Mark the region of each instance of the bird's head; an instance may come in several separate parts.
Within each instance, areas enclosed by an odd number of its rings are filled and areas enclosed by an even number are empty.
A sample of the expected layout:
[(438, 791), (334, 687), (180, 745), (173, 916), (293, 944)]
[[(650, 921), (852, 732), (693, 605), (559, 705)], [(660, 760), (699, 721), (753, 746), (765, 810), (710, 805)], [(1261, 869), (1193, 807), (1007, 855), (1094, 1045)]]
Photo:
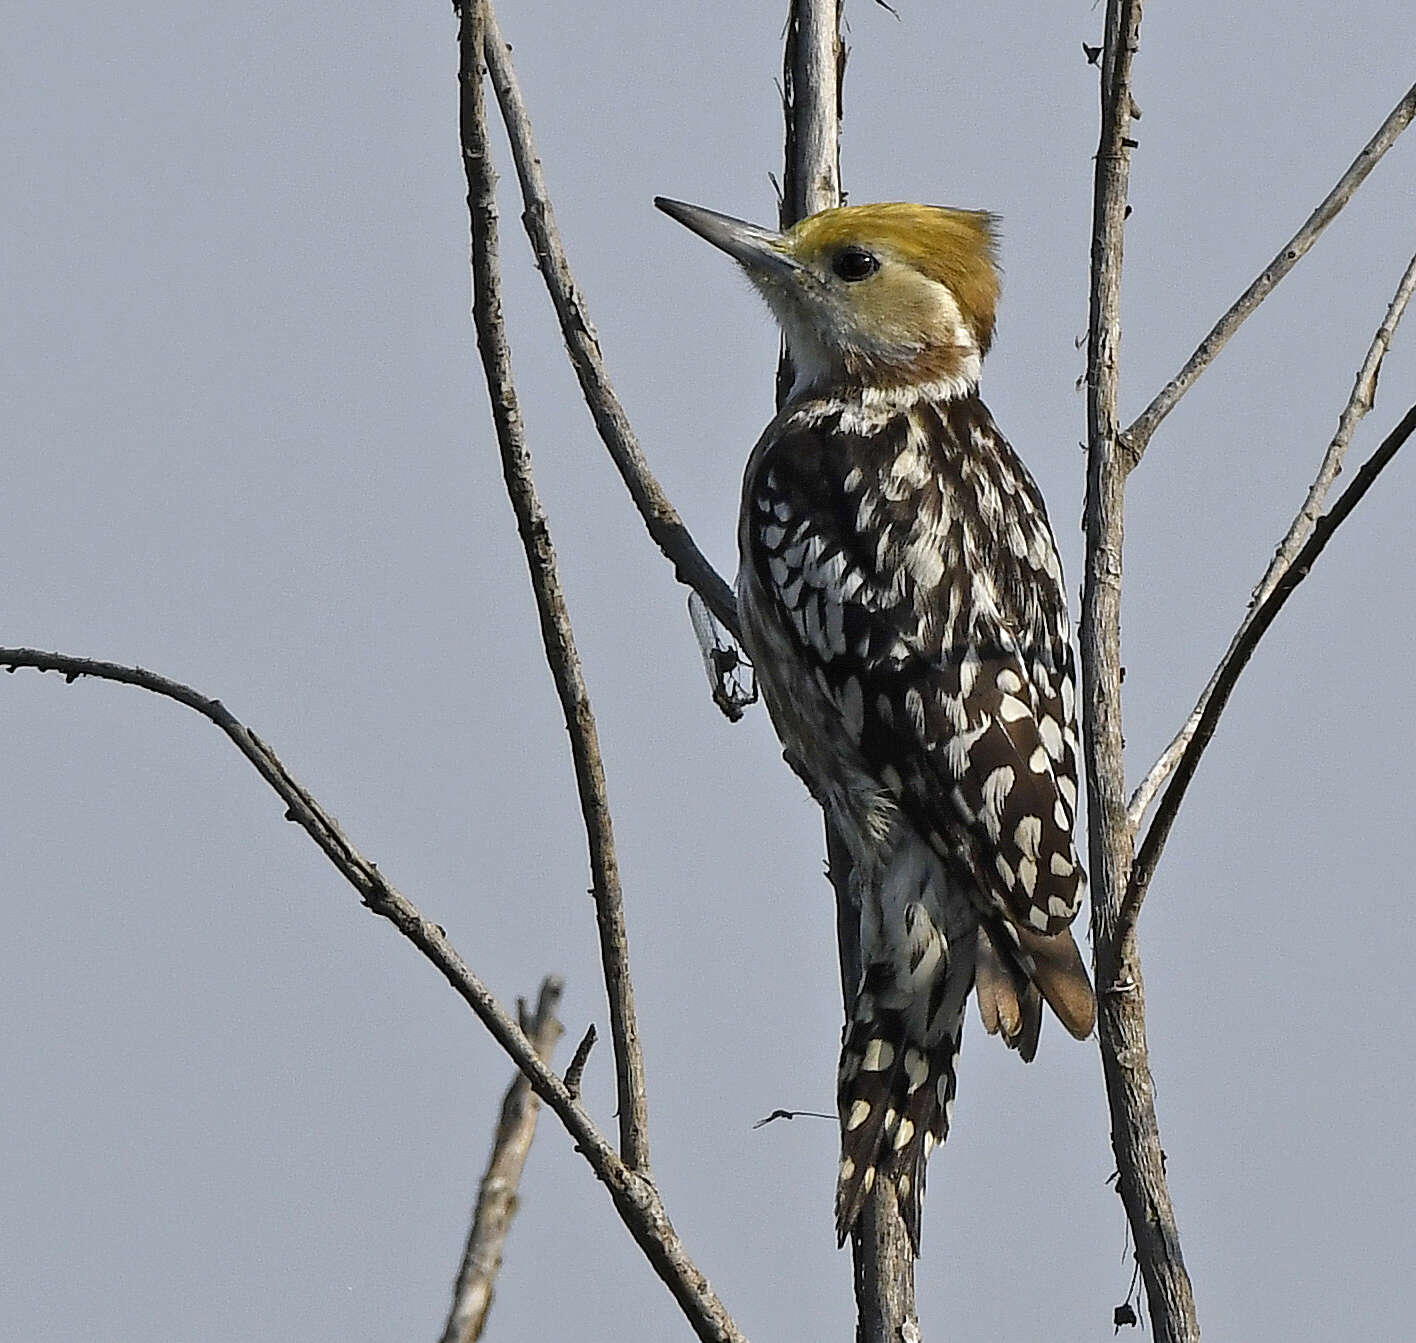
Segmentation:
[(781, 326), (798, 373), (797, 390), (846, 383), (888, 394), (958, 395), (977, 384), (980, 362), (991, 344), (1000, 285), (995, 259), (994, 218), (988, 213), (906, 203), (869, 204), (824, 210), (780, 232), (677, 201), (656, 197), (656, 206), (734, 258), (765, 298)]

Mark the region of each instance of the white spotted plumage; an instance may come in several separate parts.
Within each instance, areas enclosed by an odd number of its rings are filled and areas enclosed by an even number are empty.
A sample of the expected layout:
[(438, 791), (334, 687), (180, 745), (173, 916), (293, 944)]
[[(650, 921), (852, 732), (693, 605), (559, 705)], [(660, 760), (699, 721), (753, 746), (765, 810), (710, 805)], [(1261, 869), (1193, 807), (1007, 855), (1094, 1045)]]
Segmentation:
[[(745, 635), (779, 734), (851, 848), (863, 909), (863, 948), (871, 1013), (848, 1031), (841, 1073), (845, 1141), (838, 1227), (849, 1227), (865, 1191), (865, 1172), (881, 1162), (914, 1193), (901, 1201), (916, 1237), (926, 1134), (933, 1145), (945, 1137), (965, 1000), (974, 980), (977, 939), (990, 938), (1026, 1000), (1035, 966), (1018, 938), (1064, 938), (1082, 895), (1082, 869), (1073, 845), (1077, 758), (1067, 733), (1076, 695), (1060, 567), (1037, 488), (976, 397), (913, 405), (859, 433), (838, 395), (793, 402), (762, 438), (744, 479), (739, 588)], [(1030, 1056), (1036, 1037), (1020, 1022), (1010, 1039)], [(789, 534), (770, 522), (782, 511), (801, 522)], [(924, 1088), (917, 1077), (921, 1061), (938, 1085)]]

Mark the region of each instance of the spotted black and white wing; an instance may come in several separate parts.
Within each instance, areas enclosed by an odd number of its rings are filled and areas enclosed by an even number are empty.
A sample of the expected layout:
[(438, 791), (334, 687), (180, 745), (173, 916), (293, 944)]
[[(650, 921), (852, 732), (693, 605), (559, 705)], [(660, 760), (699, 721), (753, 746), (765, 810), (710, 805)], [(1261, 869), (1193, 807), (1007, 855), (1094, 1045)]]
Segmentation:
[[(851, 424), (840, 413), (784, 425), (764, 442), (745, 482), (742, 553), (771, 612), (766, 613), (838, 718), (820, 727), (821, 740), (788, 741), (817, 780), (831, 778), (831, 736), (839, 732), (941, 856), (967, 877), (983, 913), (1001, 916), (1015, 945), (1018, 933), (1050, 936), (1066, 928), (1078, 910), (1084, 877), (1071, 839), (1077, 798), (1075, 675), (1060, 567), (1041, 496), (977, 396), (942, 404), (923, 403), (884, 422)], [(796, 736), (810, 736), (810, 724), (797, 724)]]

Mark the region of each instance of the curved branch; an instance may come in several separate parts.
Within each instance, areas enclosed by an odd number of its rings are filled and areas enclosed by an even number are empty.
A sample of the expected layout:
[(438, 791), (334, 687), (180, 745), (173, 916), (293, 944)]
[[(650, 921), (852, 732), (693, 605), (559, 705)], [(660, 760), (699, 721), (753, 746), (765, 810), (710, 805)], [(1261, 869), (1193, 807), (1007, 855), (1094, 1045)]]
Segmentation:
[(676, 1235), (656, 1188), (647, 1177), (629, 1168), (516, 1023), (461, 958), (440, 926), (428, 919), (384, 877), (376, 864), (363, 856), (321, 804), (289, 772), (271, 749), (220, 702), (186, 685), (141, 668), (27, 648), (0, 648), (0, 666), (10, 671), (22, 668), (59, 672), (70, 682), (85, 676), (130, 685), (181, 703), (210, 720), (228, 737), (287, 806), (286, 817), (303, 828), (372, 912), (390, 921), (432, 963), (521, 1070), (533, 1090), (556, 1115), (610, 1195), (625, 1226), (675, 1298), (703, 1343), (746, 1343), (743, 1337)]
[(459, 36), (460, 136), (468, 186), (473, 280), (473, 315), (507, 489), (516, 517), (539, 614), (543, 643), (569, 733), (579, 798), (588, 840), (598, 932), (616, 1066), (621, 1155), (632, 1169), (648, 1172), (649, 1159), (643, 1055), (637, 1030), (625, 924), (612, 821), (597, 730), (561, 584), (547, 520), (536, 490), (514, 383), (502, 312), (494, 170), (490, 161), (483, 91), (483, 48), (494, 43), (492, 29), (483, 27), (488, 7), (480, 0), (464, 5)]
[(1325, 453), (1317, 475), (1303, 503), (1250, 598), (1249, 608), (1223, 657), (1188, 718), (1134, 792), (1128, 805), (1128, 817), (1133, 828), (1138, 828), (1151, 802), (1179, 763), (1197, 729), (1206, 706), (1226, 666), (1252, 622), (1257, 606), (1269, 595), (1292, 563), (1317, 521), (1328, 492), (1339, 474), (1355, 429), (1373, 406), (1381, 364), (1416, 285), (1416, 256), (1412, 256), (1355, 379), (1353, 390), (1340, 416), (1338, 428)]
[(654, 542), (674, 566), (677, 579), (699, 593), (717, 619), (738, 638), (736, 603), (731, 589), (698, 548), (652, 472), (607, 373), (594, 328), (588, 318), (570, 270), (534, 144), (530, 123), (508, 47), (501, 35), (491, 3), (483, 3), (486, 25), (485, 58), (508, 134), (525, 205), (522, 220), (560, 324), (565, 345), (596, 427)]
[(1306, 253), (1350, 199), (1374, 167), (1416, 115), (1416, 85), (1411, 87), (1315, 211), (1201, 342), (1179, 373), (1169, 382), (1121, 436), (1130, 470), (1139, 462), (1156, 429), (1247, 318)]
[(1186, 791), (1236, 683), (1262, 637), (1333, 535), (1404, 443), (1416, 432), (1415, 404), (1362, 467), (1329, 513), (1320, 518), (1306, 541), (1266, 597), (1254, 611), (1224, 659), (1190, 741), (1186, 745), (1136, 859), (1118, 925), (1123, 934), (1134, 927), (1139, 910)]

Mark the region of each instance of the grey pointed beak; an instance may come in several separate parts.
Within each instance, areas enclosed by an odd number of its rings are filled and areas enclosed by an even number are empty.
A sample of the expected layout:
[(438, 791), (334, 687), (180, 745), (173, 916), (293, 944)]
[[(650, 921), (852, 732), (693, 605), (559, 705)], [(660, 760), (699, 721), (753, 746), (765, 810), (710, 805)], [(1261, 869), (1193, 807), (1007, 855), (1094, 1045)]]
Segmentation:
[(656, 197), (654, 203), (656, 207), (729, 255), (750, 272), (769, 278), (785, 278), (799, 269), (798, 264), (785, 249), (785, 239), (782, 233), (756, 225), (701, 207), (662, 197)]

